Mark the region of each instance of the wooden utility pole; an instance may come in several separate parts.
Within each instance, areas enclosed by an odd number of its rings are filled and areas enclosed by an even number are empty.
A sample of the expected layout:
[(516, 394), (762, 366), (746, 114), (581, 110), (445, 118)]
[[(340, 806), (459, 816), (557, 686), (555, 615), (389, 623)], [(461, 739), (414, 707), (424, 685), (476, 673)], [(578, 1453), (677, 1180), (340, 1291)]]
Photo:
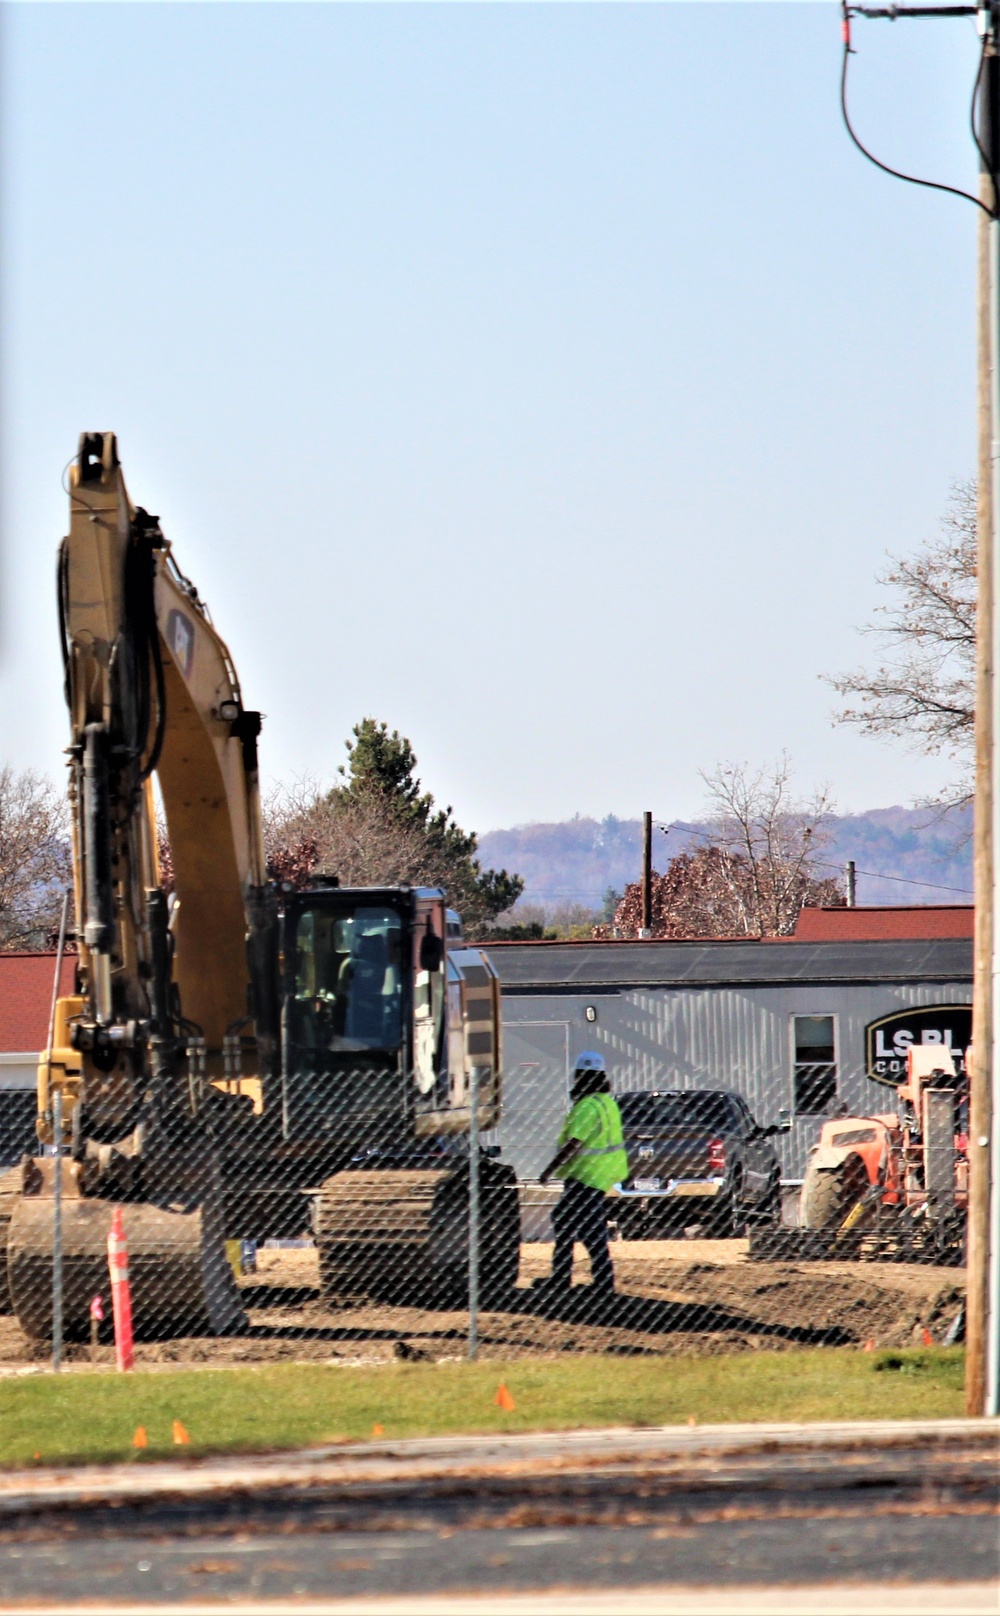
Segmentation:
[(652, 889), (651, 885), (652, 869), (652, 812), (645, 812), (643, 818), (643, 851), (641, 896), (642, 900), (642, 933), (648, 937), (652, 928)]
[[(1000, 159), (1000, 0), (981, 0), (976, 4), (867, 6), (842, 0), (844, 23), (843, 111), (849, 133), (866, 156), (885, 168), (856, 138), (847, 113), (846, 88), (853, 15), (887, 19), (976, 17), (984, 52), (973, 105), (973, 122), (981, 159), (978, 261), (978, 430), (976, 751), (974, 846), (975, 919), (972, 1056), (969, 1062), (969, 1152), (970, 1170), (966, 1323), (966, 1405), (969, 1415), (1000, 1414), (1000, 883), (1000, 609), (995, 597), (1000, 583), (1000, 222), (998, 218)], [(898, 178), (912, 178), (888, 168)]]
[[(978, 246), (978, 428), (976, 755), (974, 835), (975, 933), (974, 947), (973, 1050), (970, 1066), (970, 1185), (966, 1319), (966, 1411), (973, 1416), (988, 1411), (988, 1339), (991, 1328), (989, 1282), (991, 1176), (990, 1168), (991, 1092), (994, 1065), (995, 833), (996, 785), (995, 706), (996, 702), (995, 659), (994, 365), (997, 340), (994, 238), (998, 225), (980, 211)], [(1000, 145), (1000, 61), (992, 45), (987, 45), (980, 105), (981, 140), (992, 168)], [(980, 198), (991, 212), (995, 205), (993, 181), (984, 163), (980, 178)]]

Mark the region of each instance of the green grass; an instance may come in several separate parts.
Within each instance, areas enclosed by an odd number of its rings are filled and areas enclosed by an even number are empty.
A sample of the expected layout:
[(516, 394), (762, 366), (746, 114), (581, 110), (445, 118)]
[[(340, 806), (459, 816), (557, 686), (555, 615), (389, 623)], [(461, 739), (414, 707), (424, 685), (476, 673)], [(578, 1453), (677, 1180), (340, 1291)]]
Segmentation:
[[(275, 1450), (370, 1437), (377, 1422), (387, 1437), (588, 1427), (746, 1421), (955, 1416), (963, 1413), (963, 1350), (934, 1348), (865, 1354), (850, 1348), (731, 1355), (699, 1359), (572, 1356), (484, 1363), (394, 1364), (370, 1369), (288, 1364), (242, 1369), (43, 1375), (0, 1381), (0, 1465), (118, 1460), (132, 1454), (135, 1427), (146, 1427), (149, 1457), (192, 1453)], [(502, 1379), (516, 1402), (514, 1412), (504, 1412), (493, 1401)], [(172, 1421), (181, 1421), (192, 1439), (190, 1448), (172, 1445)]]

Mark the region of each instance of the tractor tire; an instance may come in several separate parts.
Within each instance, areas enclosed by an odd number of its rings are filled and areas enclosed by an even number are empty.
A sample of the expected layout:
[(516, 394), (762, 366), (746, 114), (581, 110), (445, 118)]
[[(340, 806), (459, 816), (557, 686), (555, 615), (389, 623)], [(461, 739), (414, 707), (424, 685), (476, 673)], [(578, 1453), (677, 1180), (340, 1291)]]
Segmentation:
[(800, 1225), (809, 1229), (825, 1229), (838, 1227), (853, 1207), (869, 1189), (870, 1183), (864, 1163), (858, 1155), (850, 1154), (835, 1168), (807, 1168), (802, 1190)]

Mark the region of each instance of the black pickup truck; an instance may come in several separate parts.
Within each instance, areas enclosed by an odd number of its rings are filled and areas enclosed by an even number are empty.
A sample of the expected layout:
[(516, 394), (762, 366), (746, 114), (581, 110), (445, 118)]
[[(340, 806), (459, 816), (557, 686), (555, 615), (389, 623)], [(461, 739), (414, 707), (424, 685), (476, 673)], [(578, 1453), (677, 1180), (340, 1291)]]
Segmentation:
[(784, 1116), (773, 1126), (759, 1127), (742, 1097), (726, 1089), (702, 1090), (634, 1091), (618, 1095), (630, 1176), (610, 1195), (609, 1216), (624, 1238), (650, 1237), (699, 1223), (713, 1238), (744, 1235), (748, 1222), (778, 1223), (781, 1215), (780, 1166), (769, 1139), (791, 1127)]

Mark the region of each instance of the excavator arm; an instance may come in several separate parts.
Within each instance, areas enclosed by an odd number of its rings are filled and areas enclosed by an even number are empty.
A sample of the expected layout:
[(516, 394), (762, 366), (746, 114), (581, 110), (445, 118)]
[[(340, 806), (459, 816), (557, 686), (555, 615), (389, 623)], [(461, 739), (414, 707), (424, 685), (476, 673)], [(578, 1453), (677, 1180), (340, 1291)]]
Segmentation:
[[(220, 1331), (239, 1326), (243, 1313), (224, 1251), (225, 1189), (217, 1140), (248, 1126), (247, 1095), (218, 1093), (232, 1070), (231, 1049), (253, 1030), (257, 1096), (276, 1066), (276, 904), (265, 880), (256, 750), (260, 716), (245, 710), (231, 658), (197, 593), (175, 565), (157, 519), (129, 501), (113, 434), (84, 434), (70, 472), (70, 527), (59, 553), (58, 600), (70, 728), (70, 800), (78, 950), (77, 992), (57, 1002), (54, 1037), (39, 1066), (38, 1131), (43, 1142), (55, 1140), (54, 1092), (60, 1092), (64, 1156), (26, 1159), (6, 1241), (9, 1293), (21, 1323), (33, 1335), (51, 1330), (52, 1262), (59, 1205), (66, 1328), (77, 1330), (105, 1283), (108, 1206), (122, 1207), (132, 1262), (143, 1281), (136, 1287), (137, 1327)], [(172, 892), (160, 864), (154, 780), (158, 783), (172, 868)]]
[[(269, 971), (260, 969), (255, 1004), (249, 1002), (254, 949), (266, 951), (274, 931), (274, 903), (265, 878), (257, 760), (260, 714), (245, 709), (232, 659), (196, 590), (178, 569), (157, 520), (129, 500), (113, 434), (84, 435), (70, 473), (70, 530), (59, 551), (59, 609), (71, 734), (70, 759), (75, 891), (80, 961), (78, 995), (58, 1006), (56, 1046), (40, 1068), (40, 1123), (51, 1136), (51, 1085), (61, 1083), (70, 1102), (99, 1110), (110, 1094), (126, 1124), (132, 1113), (121, 1103), (123, 1088), (141, 1086), (149, 1063), (165, 1078), (181, 1047), (195, 1046), (210, 1079), (222, 1076), (226, 1032), (257, 1014), (263, 1070), (273, 1069), (277, 1017), (267, 991)], [(158, 783), (172, 871), (170, 914), (159, 859), (154, 780)]]

